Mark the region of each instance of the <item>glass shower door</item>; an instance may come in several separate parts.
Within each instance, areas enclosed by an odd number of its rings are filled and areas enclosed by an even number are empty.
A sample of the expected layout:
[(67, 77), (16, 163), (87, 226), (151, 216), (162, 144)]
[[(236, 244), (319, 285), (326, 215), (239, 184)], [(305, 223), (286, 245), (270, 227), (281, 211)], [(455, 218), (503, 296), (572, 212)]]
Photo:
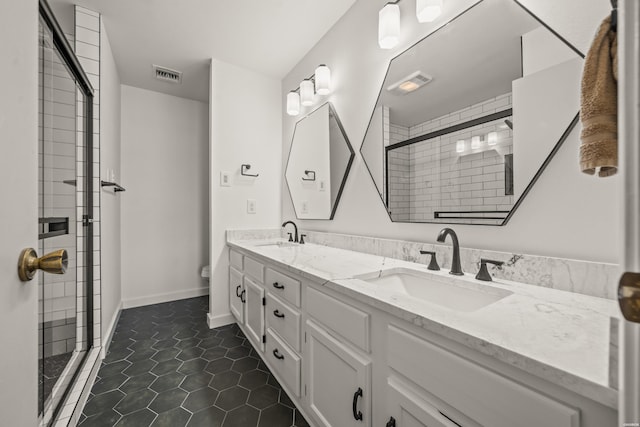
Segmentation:
[(56, 47), (52, 31), (41, 17), (39, 32), (39, 189), (39, 246), (37, 251), (40, 256), (58, 249), (67, 250), (68, 266), (64, 274), (38, 274), (39, 298), (39, 356), (38, 361), (39, 383), (39, 410), (42, 426), (49, 425), (59, 409), (90, 345), (90, 318), (87, 314), (91, 308), (89, 279), (91, 274), (86, 266), (91, 266), (90, 233), (85, 231), (88, 206), (85, 196), (88, 183), (84, 179), (88, 167), (87, 156), (91, 142), (84, 131), (83, 106), (85, 97), (67, 63)]

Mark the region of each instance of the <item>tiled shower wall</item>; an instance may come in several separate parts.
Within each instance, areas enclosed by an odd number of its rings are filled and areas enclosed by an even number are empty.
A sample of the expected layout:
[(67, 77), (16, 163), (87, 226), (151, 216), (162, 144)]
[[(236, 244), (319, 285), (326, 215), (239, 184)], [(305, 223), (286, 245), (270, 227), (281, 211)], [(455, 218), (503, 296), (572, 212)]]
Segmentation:
[[(434, 218), (434, 211), (509, 211), (513, 205), (513, 196), (506, 194), (504, 156), (513, 152), (512, 132), (504, 122), (504, 118), (493, 122), (483, 124), (400, 148), (389, 153), (389, 204), (392, 218), (397, 221), (439, 221)], [(390, 123), (384, 139), (391, 144), (465, 122), (511, 108), (511, 94), (507, 93), (435, 119), (407, 128)], [(498, 143), (488, 147), (485, 135), (490, 132), (498, 132)], [(471, 149), (471, 136), (481, 136), (481, 148)], [(465, 140), (465, 151), (461, 153), (456, 152), (457, 140)], [(442, 221), (455, 223), (461, 221), (448, 219)], [(494, 214), (481, 214), (478, 216), (491, 216)], [(475, 220), (481, 224), (485, 220)], [(471, 221), (461, 220), (466, 223)]]
[(72, 182), (76, 176), (75, 156), (76, 152), (76, 125), (75, 84), (59, 57), (52, 48), (51, 41), (45, 35), (42, 68), (40, 72), (40, 80), (43, 87), (40, 102), (43, 108), (40, 118), (40, 130), (42, 149), (39, 160), (39, 195), (41, 202), (39, 217), (63, 217), (68, 218), (70, 226), (69, 234), (45, 239), (41, 251), (47, 253), (59, 249), (65, 249), (68, 254), (68, 269), (65, 275), (38, 275), (40, 289), (39, 318), (39, 325), (43, 339), (39, 355), (49, 357), (73, 351), (76, 345), (76, 234), (73, 225), (76, 221), (75, 187)]
[[(93, 237), (93, 266), (89, 267), (93, 269), (93, 347), (101, 347), (101, 297), (100, 241), (101, 225), (100, 208), (101, 196), (100, 173), (100, 128), (99, 124), (100, 110), (100, 18), (99, 14), (83, 7), (75, 6), (75, 52), (94, 89), (93, 108), (93, 178)], [(77, 96), (78, 138), (78, 150), (84, 150), (81, 144), (82, 130), (84, 115), (84, 106), (79, 92)], [(78, 282), (78, 330), (83, 330), (84, 317), (79, 314), (84, 310), (84, 283)], [(80, 265), (82, 258), (79, 253), (85, 251), (82, 238), (84, 231), (82, 224), (78, 222), (77, 232), (78, 236), (78, 259)], [(83, 211), (84, 196), (83, 192), (78, 192), (78, 215)], [(78, 167), (78, 185), (85, 179), (83, 169)], [(82, 158), (82, 153), (78, 152), (78, 158)]]

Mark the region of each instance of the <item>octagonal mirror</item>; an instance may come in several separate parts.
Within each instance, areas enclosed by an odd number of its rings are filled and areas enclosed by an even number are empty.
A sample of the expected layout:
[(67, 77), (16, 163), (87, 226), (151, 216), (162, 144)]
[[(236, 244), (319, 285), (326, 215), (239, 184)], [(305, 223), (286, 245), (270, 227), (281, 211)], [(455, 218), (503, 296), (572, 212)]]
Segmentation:
[(296, 214), (297, 219), (333, 219), (354, 157), (354, 152), (340, 121), (334, 109), (330, 103), (325, 103), (305, 117), (297, 122), (295, 127), (285, 174), (287, 184)]
[(511, 217), (578, 120), (580, 79), (584, 56), (514, 0), (481, 0), (437, 30), (391, 60), (361, 148), (361, 153), (380, 196), (392, 221), (504, 225)]

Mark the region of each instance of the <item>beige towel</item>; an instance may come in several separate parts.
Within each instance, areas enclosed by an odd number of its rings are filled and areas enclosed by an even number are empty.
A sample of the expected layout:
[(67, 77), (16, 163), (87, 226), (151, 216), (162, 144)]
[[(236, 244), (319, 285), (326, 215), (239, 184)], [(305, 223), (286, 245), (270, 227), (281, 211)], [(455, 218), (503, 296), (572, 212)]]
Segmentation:
[(605, 177), (613, 175), (617, 172), (618, 160), (617, 133), (617, 35), (610, 27), (611, 18), (607, 17), (600, 26), (593, 42), (586, 56), (583, 73), (581, 91), (581, 111), (580, 116), (583, 126), (581, 134), (580, 165), (582, 172), (593, 175), (597, 170), (600, 177)]

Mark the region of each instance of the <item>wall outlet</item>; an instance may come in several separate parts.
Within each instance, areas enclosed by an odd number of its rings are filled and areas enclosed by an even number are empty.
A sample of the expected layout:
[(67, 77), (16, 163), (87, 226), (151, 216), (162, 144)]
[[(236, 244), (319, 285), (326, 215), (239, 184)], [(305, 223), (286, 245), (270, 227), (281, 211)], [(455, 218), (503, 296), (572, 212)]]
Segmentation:
[(225, 187), (230, 187), (231, 185), (231, 176), (230, 172), (226, 172), (224, 171), (220, 173), (220, 186)]
[(252, 199), (247, 199), (247, 213), (250, 214), (256, 214), (256, 200)]
[(308, 201), (303, 201), (302, 204), (302, 210), (301, 208), (302, 213), (308, 213)]

